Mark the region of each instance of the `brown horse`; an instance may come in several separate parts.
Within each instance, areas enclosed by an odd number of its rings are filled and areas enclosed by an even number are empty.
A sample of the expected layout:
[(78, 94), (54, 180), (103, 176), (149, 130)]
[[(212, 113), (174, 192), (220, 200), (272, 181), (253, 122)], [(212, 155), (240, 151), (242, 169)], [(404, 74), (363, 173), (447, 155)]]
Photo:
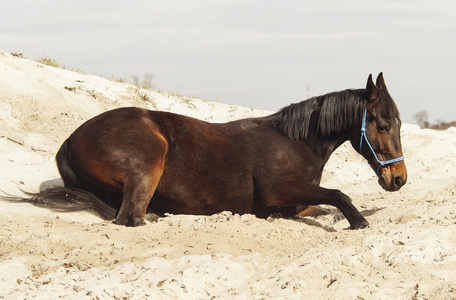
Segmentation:
[[(288, 106), (269, 116), (242, 120), (221, 124), (210, 123), (180, 115), (131, 107), (107, 111), (85, 122), (64, 142), (56, 156), (58, 168), (65, 185), (36, 194), (33, 201), (64, 200), (69, 192), (76, 201), (67, 210), (92, 207), (100, 213), (113, 207), (117, 213), (114, 223), (129, 226), (145, 225), (144, 219), (147, 209), (158, 213), (191, 214), (212, 214), (226, 210), (238, 214), (252, 213), (259, 217), (266, 217), (275, 211), (287, 215), (295, 215), (297, 207), (325, 204), (337, 207), (347, 219), (352, 229), (365, 228), (369, 223), (352, 204), (350, 198), (338, 190), (327, 189), (319, 186), (324, 166), (335, 149), (348, 140), (367, 160), (378, 175), (380, 185), (387, 191), (398, 191), (407, 179), (407, 171), (403, 161), (400, 138), (401, 123), (398, 110), (386, 87), (381, 72), (375, 85), (369, 75), (366, 89), (348, 90), (331, 93)], [(51, 208), (55, 205), (50, 201), (47, 206)], [(106, 212), (105, 217), (115, 217)]]

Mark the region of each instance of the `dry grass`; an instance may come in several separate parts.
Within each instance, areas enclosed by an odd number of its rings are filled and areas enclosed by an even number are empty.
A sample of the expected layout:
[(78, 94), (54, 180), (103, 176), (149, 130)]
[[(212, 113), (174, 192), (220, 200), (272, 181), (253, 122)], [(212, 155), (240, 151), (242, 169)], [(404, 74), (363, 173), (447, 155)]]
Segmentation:
[(24, 58), (23, 52), (11, 52), (10, 54), (15, 57), (22, 58)]
[(62, 68), (59, 62), (56, 60), (48, 56), (45, 56), (37, 60), (36, 61), (45, 65), (51, 66), (57, 68)]
[(132, 77), (132, 84), (141, 89), (152, 90), (154, 90), (155, 87), (153, 83), (152, 84), (153, 77), (154, 76), (150, 74), (146, 74), (143, 79), (139, 79), (139, 77), (135, 76)]

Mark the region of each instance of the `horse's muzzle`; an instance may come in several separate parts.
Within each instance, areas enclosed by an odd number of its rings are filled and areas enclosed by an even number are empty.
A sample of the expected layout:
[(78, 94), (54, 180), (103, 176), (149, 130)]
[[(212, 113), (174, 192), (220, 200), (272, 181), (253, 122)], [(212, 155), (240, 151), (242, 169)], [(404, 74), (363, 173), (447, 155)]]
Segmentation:
[(380, 170), (379, 174), (378, 181), (384, 190), (392, 192), (397, 191), (407, 182), (407, 170), (403, 161), (402, 162), (398, 162), (384, 167)]

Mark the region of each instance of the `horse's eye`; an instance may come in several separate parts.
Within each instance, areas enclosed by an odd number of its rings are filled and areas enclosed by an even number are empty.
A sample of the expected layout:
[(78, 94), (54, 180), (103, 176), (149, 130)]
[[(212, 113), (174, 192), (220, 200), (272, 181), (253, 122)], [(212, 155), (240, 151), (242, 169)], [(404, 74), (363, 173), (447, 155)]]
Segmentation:
[(387, 132), (388, 130), (388, 126), (386, 125), (379, 125), (378, 128), (379, 131), (382, 132)]

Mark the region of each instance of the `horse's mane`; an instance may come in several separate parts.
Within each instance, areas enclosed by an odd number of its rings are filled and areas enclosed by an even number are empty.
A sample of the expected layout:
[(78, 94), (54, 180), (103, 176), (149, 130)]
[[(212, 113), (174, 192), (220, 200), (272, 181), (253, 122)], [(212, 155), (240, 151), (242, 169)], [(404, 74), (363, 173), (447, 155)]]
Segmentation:
[[(283, 108), (277, 113), (278, 119), (278, 127), (281, 133), (295, 140), (303, 140), (312, 132), (322, 137), (338, 134), (357, 124), (360, 124), (363, 112), (368, 102), (366, 90), (346, 90), (312, 98)], [(399, 115), (396, 105), (387, 92), (381, 91), (379, 99), (373, 104), (372, 108), (376, 108), (380, 107), (382, 114), (386, 117), (393, 115)]]

